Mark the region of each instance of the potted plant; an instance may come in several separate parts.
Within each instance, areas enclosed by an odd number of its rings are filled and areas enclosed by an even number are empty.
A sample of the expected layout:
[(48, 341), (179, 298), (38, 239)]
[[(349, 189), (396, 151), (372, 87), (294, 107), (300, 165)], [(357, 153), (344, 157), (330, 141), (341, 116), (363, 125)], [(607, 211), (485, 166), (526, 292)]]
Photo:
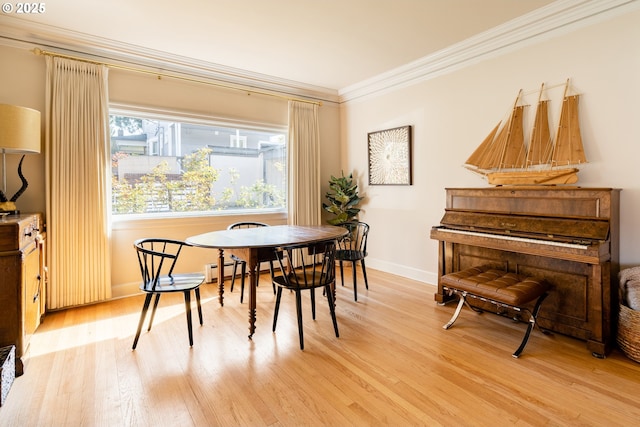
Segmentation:
[(350, 221), (356, 217), (361, 209), (356, 206), (363, 200), (363, 197), (359, 197), (358, 192), (357, 184), (354, 183), (352, 173), (346, 178), (342, 172), (342, 176), (337, 178), (332, 175), (329, 181), (329, 191), (324, 195), (330, 203), (323, 203), (323, 209), (336, 216), (328, 220), (328, 224), (337, 225)]

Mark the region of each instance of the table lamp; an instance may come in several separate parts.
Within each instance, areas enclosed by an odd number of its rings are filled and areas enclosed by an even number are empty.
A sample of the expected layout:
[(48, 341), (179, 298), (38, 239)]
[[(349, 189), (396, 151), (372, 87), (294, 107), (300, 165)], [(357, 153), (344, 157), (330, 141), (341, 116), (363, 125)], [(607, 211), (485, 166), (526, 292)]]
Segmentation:
[(16, 208), (15, 202), (26, 189), (29, 184), (22, 173), (22, 162), (24, 159), (24, 154), (20, 162), (18, 168), (18, 174), (22, 182), (21, 188), (8, 200), (5, 192), (7, 183), (6, 176), (6, 154), (40, 153), (41, 147), (41, 120), (39, 111), (24, 107), (0, 104), (0, 149), (2, 153), (3, 188), (0, 192), (0, 213), (7, 214), (18, 214), (19, 212)]

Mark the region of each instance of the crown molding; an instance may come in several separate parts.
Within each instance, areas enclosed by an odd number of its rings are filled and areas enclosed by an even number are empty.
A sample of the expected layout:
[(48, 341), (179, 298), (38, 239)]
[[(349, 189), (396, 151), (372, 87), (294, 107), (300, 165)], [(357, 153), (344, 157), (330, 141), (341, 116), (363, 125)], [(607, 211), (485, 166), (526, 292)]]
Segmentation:
[(138, 67), (148, 71), (181, 75), (186, 77), (224, 83), (228, 83), (233, 88), (249, 90), (253, 89), (269, 93), (334, 103), (339, 101), (337, 90), (307, 84), (195, 59), (90, 35), (0, 14), (0, 44), (25, 49), (37, 48), (62, 54), (74, 56), (93, 61), (132, 67)]
[(585, 27), (640, 8), (640, 0), (558, 0), (546, 6), (501, 25), (427, 56), (371, 78), (339, 90), (340, 102), (344, 102), (376, 96), (434, 78), (491, 58)]

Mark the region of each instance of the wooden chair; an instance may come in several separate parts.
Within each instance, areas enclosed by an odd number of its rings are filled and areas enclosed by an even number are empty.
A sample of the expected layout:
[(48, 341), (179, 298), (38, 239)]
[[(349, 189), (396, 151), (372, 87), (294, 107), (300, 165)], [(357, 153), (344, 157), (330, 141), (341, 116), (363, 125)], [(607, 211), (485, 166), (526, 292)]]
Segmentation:
[(357, 301), (356, 263), (360, 260), (366, 288), (368, 289), (368, 284), (365, 265), (365, 258), (367, 255), (367, 240), (370, 226), (363, 222), (353, 221), (340, 224), (341, 227), (345, 227), (350, 231), (348, 235), (338, 241), (338, 245), (336, 253), (336, 258), (339, 262), (340, 268), (342, 286), (344, 286), (343, 262), (351, 262), (353, 278), (354, 300)]
[(189, 344), (193, 346), (193, 340), (191, 310), (191, 290), (195, 294), (200, 325), (203, 323), (199, 286), (204, 282), (205, 276), (200, 273), (174, 273), (173, 271), (183, 246), (189, 246), (184, 242), (175, 240), (156, 238), (148, 238), (135, 241), (134, 245), (138, 258), (142, 279), (140, 288), (146, 295), (132, 349), (136, 348), (141, 331), (152, 297), (156, 295), (147, 331), (150, 331), (160, 297), (163, 293), (180, 292), (184, 294), (187, 321)]
[(336, 337), (340, 337), (335, 312), (335, 295), (332, 287), (335, 283), (335, 260), (336, 248), (334, 240), (309, 245), (295, 246), (280, 248), (274, 252), (278, 263), (276, 270), (280, 272), (274, 276), (273, 283), (277, 288), (277, 292), (272, 331), (275, 332), (283, 289), (288, 289), (295, 292), (297, 317), (299, 335), (300, 349), (304, 350), (304, 342), (302, 320), (302, 304), (301, 295), (304, 290), (310, 290), (312, 313), (312, 317), (315, 321), (315, 288), (323, 288), (326, 295)]
[[(230, 287), (230, 291), (233, 292), (234, 285), (237, 272), (238, 265), (241, 265), (241, 293), (240, 302), (243, 303), (244, 289), (246, 273), (246, 261), (234, 255), (230, 255), (233, 262), (233, 266), (232, 279)], [(261, 227), (266, 227), (270, 225), (258, 222), (243, 221), (245, 222), (237, 222), (232, 224), (227, 227), (228, 230)], [(273, 258), (268, 260), (261, 260), (264, 261), (268, 261), (273, 282), (274, 269), (273, 271)], [(273, 288), (274, 294), (277, 292), (274, 284)]]

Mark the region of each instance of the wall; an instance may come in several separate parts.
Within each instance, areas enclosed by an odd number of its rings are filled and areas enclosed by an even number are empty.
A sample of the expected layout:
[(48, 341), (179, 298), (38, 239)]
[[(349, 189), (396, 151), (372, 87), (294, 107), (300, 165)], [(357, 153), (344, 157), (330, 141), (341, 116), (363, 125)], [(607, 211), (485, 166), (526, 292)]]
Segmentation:
[[(640, 132), (637, 122), (640, 115), (640, 12), (632, 12), (471, 66), (461, 70), (372, 98), (350, 101), (341, 106), (343, 168), (357, 173), (362, 192), (367, 196), (360, 219), (371, 224), (368, 263), (370, 267), (388, 271), (433, 284), (437, 281), (437, 243), (429, 238), (430, 227), (438, 224), (444, 213), (446, 187), (485, 187), (487, 183), (462, 167), (465, 160), (511, 108), (519, 89), (531, 92), (527, 104), (535, 105), (540, 84), (554, 85), (564, 83), (568, 77), (576, 91), (580, 94), (581, 120), (585, 150), (590, 163), (581, 167), (578, 184), (584, 187), (621, 187), (621, 267), (640, 264), (640, 230), (637, 219), (640, 208), (640, 185), (637, 162), (640, 157)], [(413, 125), (413, 150), (414, 184), (410, 186), (368, 186), (367, 169), (367, 133), (404, 125)], [(546, 93), (556, 106), (564, 88), (556, 87)], [(557, 109), (552, 111), (552, 126), (557, 126)]]
[[(209, 118), (229, 118), (245, 122), (262, 123), (287, 127), (288, 118), (287, 99), (255, 94), (177, 80), (111, 69), (109, 73), (109, 95), (111, 103), (140, 105), (146, 107), (165, 110), (176, 109), (197, 116), (205, 116)], [(183, 239), (191, 235), (224, 228), (230, 223), (247, 217), (229, 217), (212, 215), (207, 217), (189, 217), (178, 219), (165, 218), (114, 222), (112, 230), (112, 289), (115, 297), (129, 294), (136, 289), (139, 272), (132, 244), (136, 238), (163, 236)], [(0, 46), (0, 102), (34, 108), (42, 112), (44, 126), (45, 96), (45, 59), (35, 55), (25, 49), (4, 46)], [(340, 174), (340, 151), (339, 106), (325, 102), (320, 108), (321, 166), (321, 177)], [(17, 205), (23, 211), (45, 212), (45, 191), (44, 154), (27, 156), (23, 170), (29, 181), (29, 187)], [(202, 270), (205, 263), (215, 262), (217, 252), (201, 249), (191, 249), (182, 266), (181, 270)], [(16, 171), (19, 156), (7, 156), (8, 192), (11, 196), (20, 186), (18, 175), (11, 176), (11, 172)], [(255, 218), (270, 224), (286, 224), (286, 215), (273, 214)], [(324, 182), (323, 193), (329, 188)]]

